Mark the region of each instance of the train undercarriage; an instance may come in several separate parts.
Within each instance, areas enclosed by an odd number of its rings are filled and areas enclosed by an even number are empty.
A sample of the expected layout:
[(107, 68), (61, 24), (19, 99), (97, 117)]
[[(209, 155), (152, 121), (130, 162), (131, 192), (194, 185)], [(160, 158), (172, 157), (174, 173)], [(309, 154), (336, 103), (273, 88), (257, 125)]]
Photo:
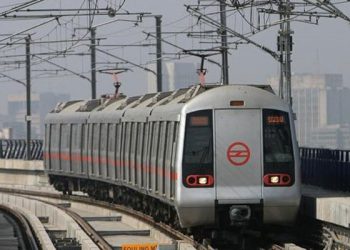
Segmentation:
[(126, 206), (149, 215), (157, 222), (163, 222), (172, 226), (173, 228), (180, 229), (180, 224), (174, 207), (157, 199), (139, 192), (131, 188), (91, 179), (83, 179), (72, 177), (53, 175), (49, 175), (50, 183), (54, 186), (56, 190), (63, 192), (63, 194), (67, 194), (71, 195), (73, 191), (81, 191), (98, 200), (108, 201), (109, 202)]

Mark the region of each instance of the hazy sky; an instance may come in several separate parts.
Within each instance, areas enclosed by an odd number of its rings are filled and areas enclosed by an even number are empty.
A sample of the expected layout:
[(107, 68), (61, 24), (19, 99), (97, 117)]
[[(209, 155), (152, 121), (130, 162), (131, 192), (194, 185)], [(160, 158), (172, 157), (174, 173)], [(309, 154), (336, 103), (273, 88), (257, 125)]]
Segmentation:
[[(292, 73), (341, 73), (344, 77), (344, 83), (350, 85), (350, 24), (342, 19), (335, 19), (321, 18), (318, 25), (314, 25), (297, 22), (292, 23), (294, 47), (292, 57), (293, 61), (292, 68)], [(268, 77), (279, 75), (279, 65), (271, 56), (250, 45), (241, 45), (235, 50), (230, 50), (229, 63), (230, 73), (230, 83), (250, 83), (261, 84), (265, 83)], [(132, 12), (150, 12), (162, 15), (162, 31), (193, 31), (189, 26), (196, 24), (196, 19), (190, 18), (183, 4), (196, 3), (198, 1), (170, 0), (126, 0), (123, 9)], [(38, 64), (39, 59), (33, 57), (32, 76), (33, 91), (49, 91), (61, 93), (68, 93), (74, 98), (85, 99), (90, 97), (90, 84), (87, 80), (62, 72), (46, 72), (40, 70), (58, 69), (44, 62)], [(131, 44), (154, 43), (152, 39), (146, 40), (141, 31), (154, 32), (154, 18), (145, 18), (136, 28), (134, 22), (119, 21), (97, 28), (97, 36), (103, 39), (99, 44)], [(87, 27), (87, 18), (66, 17), (49, 23), (31, 31), (34, 41), (61, 40), (67, 38), (81, 38), (87, 32), (83, 29), (73, 29), (77, 27)], [(153, 61), (155, 48), (151, 47), (98, 47), (105, 51), (139, 64), (144, 64)], [(131, 95), (145, 93), (147, 80), (145, 72), (132, 66), (132, 70), (119, 76), (122, 82), (122, 92)], [(84, 56), (71, 56), (51, 61), (90, 77), (90, 56)], [(5, 78), (0, 78), (0, 113), (6, 112), (6, 99), (9, 94), (24, 93), (24, 87)], [(1, 19), (1, 33), (13, 34), (37, 24), (49, 19), (31, 20), (7, 20)], [(76, 8), (82, 6), (86, 9), (88, 1), (46, 0), (39, 4), (28, 8)], [(24, 60), (24, 45), (13, 46), (3, 48), (0, 44), (0, 61)], [(168, 34), (163, 34), (164, 39), (187, 49), (209, 46), (202, 44), (198, 44), (198, 40), (187, 38), (183, 35)], [(271, 28), (250, 38), (274, 50), (276, 49), (276, 40), (277, 28)], [(98, 86), (97, 91), (98, 95), (108, 92), (113, 92), (112, 81), (110, 75), (97, 74)], [(32, 46), (33, 53), (43, 53), (49, 51), (64, 50), (70, 43), (46, 44)], [(0, 66), (3, 73), (24, 81), (25, 75), (24, 65), (10, 67)], [(228, 18), (229, 27), (240, 32), (247, 26), (239, 15), (233, 15)], [(207, 81), (216, 82), (220, 80), (220, 72), (217, 66), (206, 63), (208, 71)], [(117, 60), (98, 52), (97, 56), (98, 68), (103, 69), (114, 66), (99, 63), (108, 61), (113, 63)], [(78, 52), (89, 53), (88, 48), (89, 41), (83, 41), (71, 49), (72, 53)], [(108, 6), (117, 7), (123, 0), (100, 0), (98, 5), (102, 8)], [(22, 1), (3, 0), (0, 4), (1, 11), (9, 9), (9, 5)], [(106, 16), (99, 16), (94, 18), (94, 25), (114, 20)], [(179, 50), (163, 44), (163, 52), (176, 54)], [(192, 57), (182, 57), (180, 61), (200, 63), (199, 59)], [(350, 16), (350, 3), (338, 6)], [(136, 20), (134, 16), (123, 16), (118, 19)], [(173, 55), (165, 54), (164, 59), (174, 57)], [(3, 56), (16, 55), (23, 55), (15, 58)], [(119, 64), (120, 67), (130, 67), (130, 65)], [(212, 58), (220, 62), (220, 56)], [(44, 59), (49, 56), (41, 55)], [(15, 13), (19, 15), (27, 13)], [(88, 33), (85, 38), (89, 38)]]

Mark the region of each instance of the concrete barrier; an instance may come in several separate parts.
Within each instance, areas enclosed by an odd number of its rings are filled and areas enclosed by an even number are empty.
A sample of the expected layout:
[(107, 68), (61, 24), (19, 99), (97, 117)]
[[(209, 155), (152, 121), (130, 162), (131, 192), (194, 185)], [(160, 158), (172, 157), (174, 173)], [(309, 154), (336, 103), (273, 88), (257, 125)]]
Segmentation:
[(345, 192), (338, 192), (326, 190), (318, 187), (308, 186), (304, 186), (302, 190), (303, 192), (302, 200), (300, 209), (302, 214), (309, 216), (318, 220), (328, 222), (348, 228), (350, 224), (350, 194)]
[(99, 249), (96, 245), (84, 231), (80, 227), (74, 220), (63, 211), (51, 205), (43, 203), (39, 201), (28, 198), (2, 193), (0, 193), (0, 203), (14, 208), (18, 210), (25, 216), (31, 220), (31, 225), (38, 228), (34, 229), (39, 238), (41, 238), (40, 243), (43, 244), (43, 249), (56, 249), (51, 247), (49, 241), (48, 243), (49, 237), (42, 224), (38, 219), (38, 217), (49, 217), (49, 221), (48, 225), (56, 229), (61, 229), (67, 231), (66, 237), (76, 238), (78, 242), (82, 245), (82, 250), (95, 250)]
[(0, 159), (0, 169), (4, 169), (3, 168), (7, 169), (28, 170), (26, 171), (33, 170), (39, 170), (44, 171), (44, 166), (43, 161), (39, 160), (28, 161), (24, 160), (10, 159)]
[(19, 160), (11, 159), (0, 159), (0, 186), (5, 187), (10, 187), (15, 188), (26, 189), (31, 188), (40, 190), (44, 188), (44, 189), (55, 190), (52, 188), (50, 188), (47, 175), (45, 174), (43, 161), (34, 160), (34, 161)]

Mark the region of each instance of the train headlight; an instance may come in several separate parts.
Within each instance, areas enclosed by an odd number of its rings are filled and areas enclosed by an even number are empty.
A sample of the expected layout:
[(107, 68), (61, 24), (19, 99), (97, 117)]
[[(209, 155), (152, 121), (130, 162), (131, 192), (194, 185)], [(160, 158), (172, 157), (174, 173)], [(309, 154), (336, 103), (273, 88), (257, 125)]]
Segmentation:
[(186, 187), (212, 187), (214, 183), (214, 179), (212, 175), (190, 175), (186, 177), (186, 182), (184, 183), (188, 186)]
[(274, 174), (269, 174), (265, 175), (263, 179), (264, 181), (264, 185), (267, 186), (289, 186), (291, 183), (291, 177), (289, 174), (283, 173), (272, 173)]
[(208, 178), (206, 177), (199, 177), (198, 179), (198, 183), (202, 185), (206, 185), (208, 182)]
[(276, 184), (280, 182), (280, 180), (279, 176), (270, 176), (270, 183), (275, 184)]

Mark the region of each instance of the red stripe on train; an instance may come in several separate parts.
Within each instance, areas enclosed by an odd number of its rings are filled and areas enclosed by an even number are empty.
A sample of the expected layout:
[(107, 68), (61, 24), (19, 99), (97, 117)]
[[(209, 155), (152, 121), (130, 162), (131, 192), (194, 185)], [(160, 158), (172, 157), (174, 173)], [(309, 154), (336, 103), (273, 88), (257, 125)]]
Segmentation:
[(81, 161), (96, 164), (105, 164), (109, 163), (115, 167), (129, 167), (140, 170), (153, 174), (157, 174), (173, 180), (177, 180), (178, 178), (177, 172), (168, 170), (168, 169), (159, 168), (155, 166), (151, 166), (140, 164), (135, 164), (134, 162), (115, 160), (105, 157), (94, 157), (83, 155), (78, 154), (60, 153), (49, 153), (45, 152), (45, 159), (61, 160), (79, 162)]

